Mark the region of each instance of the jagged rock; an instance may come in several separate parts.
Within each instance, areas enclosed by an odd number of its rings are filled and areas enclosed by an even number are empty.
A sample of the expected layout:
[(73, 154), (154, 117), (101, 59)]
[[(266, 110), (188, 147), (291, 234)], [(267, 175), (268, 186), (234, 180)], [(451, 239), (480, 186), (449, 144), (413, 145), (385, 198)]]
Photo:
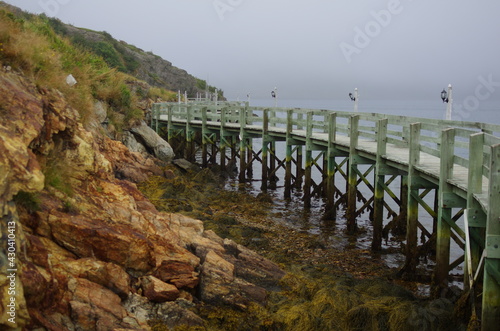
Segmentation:
[(180, 306), (177, 302), (166, 302), (158, 306), (155, 317), (165, 325), (171, 329), (173, 329), (177, 326), (192, 327), (203, 327), (204, 323), (202, 319), (193, 312)]
[(173, 301), (177, 299), (180, 295), (179, 289), (173, 285), (163, 282), (155, 277), (151, 276), (141, 277), (141, 286), (143, 290), (143, 295), (147, 297), (150, 301), (160, 303), (168, 301)]
[(155, 321), (167, 326), (169, 329), (173, 329), (177, 326), (189, 326), (187, 327), (203, 326), (204, 324), (202, 319), (189, 309), (194, 307), (194, 304), (183, 299), (178, 299), (174, 302), (155, 303), (150, 301), (146, 298), (137, 294), (133, 294), (123, 303), (128, 312), (132, 314), (143, 324), (149, 321)]
[(84, 258), (76, 260), (70, 261), (60, 266), (68, 271), (68, 273), (77, 278), (85, 278), (112, 291), (123, 299), (127, 297), (131, 291), (130, 286), (130, 277), (123, 268), (117, 265), (90, 258)]
[(76, 329), (91, 330), (111, 330), (120, 328), (140, 330), (149, 329), (148, 325), (140, 325), (139, 321), (130, 315), (122, 306), (120, 297), (99, 285), (84, 279), (72, 279), (68, 284), (68, 289), (72, 294), (72, 298), (69, 303), (71, 312), (71, 316)]
[(199, 171), (200, 169), (199, 167), (192, 163), (184, 159), (175, 159), (172, 163), (181, 169), (187, 171)]
[(236, 250), (229, 248), (227, 244), (230, 240), (225, 239), (225, 243), (226, 251), (233, 252), (233, 257), (228, 257), (228, 261), (232, 262), (235, 266), (235, 274), (249, 282), (265, 286), (276, 284), (286, 273), (273, 262), (259, 255), (253, 251), (241, 245), (236, 245)]
[(58, 244), (64, 247), (76, 255), (82, 257), (94, 257), (107, 262), (112, 262), (122, 266), (125, 268), (145, 272), (151, 270), (155, 265), (155, 259), (153, 253), (153, 245), (144, 235), (135, 231), (129, 227), (118, 224), (114, 224), (111, 226), (104, 221), (97, 218), (91, 220), (81, 216), (68, 216), (57, 212), (49, 216), (48, 221), (51, 227), (54, 238)]
[(168, 260), (163, 260), (154, 272), (154, 276), (165, 282), (171, 283), (175, 285), (179, 289), (185, 288), (192, 289), (198, 285), (199, 281), (198, 273), (196, 272), (194, 267), (184, 261)]
[(163, 161), (168, 162), (172, 161), (174, 157), (174, 152), (170, 145), (143, 121), (142, 121), (140, 125), (135, 127), (129, 130), (137, 136), (138, 136), (140, 141), (144, 142), (145, 146), (154, 152), (154, 155), (159, 159)]
[(228, 262), (212, 251), (209, 251), (205, 257), (205, 261), (202, 266), (202, 280), (200, 288), (200, 295), (203, 300), (212, 301), (226, 297), (230, 294), (231, 290), (230, 286), (234, 279), (234, 265)]
[(138, 142), (134, 135), (130, 132), (126, 131), (123, 133), (123, 137), (122, 141), (127, 148), (132, 152), (138, 153), (142, 155), (148, 154), (147, 153), (147, 149), (142, 144)]
[[(34, 154), (28, 147), (36, 138), (39, 134), (44, 122), (43, 117), (43, 106), (41, 98), (36, 96), (35, 91), (36, 87), (21, 79), (16, 75), (3, 73), (0, 77), (0, 93), (1, 97), (0, 108), (0, 200), (9, 201), (21, 190), (28, 192), (35, 192), (43, 189), (45, 178), (41, 171), (40, 166)], [(0, 208), (0, 214), (6, 214)]]
[(104, 139), (99, 145), (106, 159), (110, 161), (114, 173), (118, 178), (130, 180), (135, 183), (139, 183), (145, 181), (150, 176), (154, 175), (159, 176), (163, 175), (163, 171), (151, 158), (144, 158), (141, 154), (132, 152), (124, 145), (120, 142), (109, 139)]
[(96, 118), (97, 122), (101, 124), (105, 122), (108, 116), (107, 113), (104, 103), (100, 101), (96, 101), (94, 105), (94, 114)]

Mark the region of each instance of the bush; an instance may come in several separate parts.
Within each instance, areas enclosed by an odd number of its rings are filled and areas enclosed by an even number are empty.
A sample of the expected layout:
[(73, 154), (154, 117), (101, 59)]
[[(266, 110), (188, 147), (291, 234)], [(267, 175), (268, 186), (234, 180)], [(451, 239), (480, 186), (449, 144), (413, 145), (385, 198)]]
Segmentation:
[[(73, 188), (70, 182), (70, 170), (61, 160), (54, 156), (50, 157), (43, 170), (45, 177), (45, 187), (50, 186), (63, 193), (68, 196), (73, 196), (74, 193)], [(53, 155), (57, 155), (57, 153), (53, 152)]]
[(168, 91), (157, 87), (154, 87), (149, 89), (147, 96), (151, 99), (155, 101), (159, 101), (157, 100), (160, 99), (167, 102), (172, 101), (177, 101), (177, 95), (176, 93), (172, 91)]
[(32, 213), (40, 210), (40, 200), (38, 194), (39, 193), (36, 193), (20, 191), (14, 198), (14, 202), (15, 202), (17, 206), (21, 206), (26, 209), (29, 213)]

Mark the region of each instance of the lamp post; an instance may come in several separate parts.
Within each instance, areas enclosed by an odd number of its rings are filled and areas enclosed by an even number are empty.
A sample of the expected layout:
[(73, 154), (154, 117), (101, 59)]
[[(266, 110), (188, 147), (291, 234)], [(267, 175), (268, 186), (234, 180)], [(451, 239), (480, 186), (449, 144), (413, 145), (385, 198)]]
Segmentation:
[(448, 90), (447, 92), (444, 88), (441, 93), (441, 98), (443, 102), (443, 103), (447, 103), (446, 116), (446, 120), (451, 120), (452, 110), (452, 101), (453, 103), (452, 94), (452, 86), (450, 83), (448, 86)]
[(275, 101), (275, 106), (276, 108), (278, 104), (277, 97), (277, 88), (276, 86), (272, 92), (271, 90), (271, 95), (272, 97)]
[(355, 88), (354, 93), (349, 93), (350, 100), (354, 102), (354, 112), (358, 112), (358, 98), (359, 100), (358, 90), (359, 89)]

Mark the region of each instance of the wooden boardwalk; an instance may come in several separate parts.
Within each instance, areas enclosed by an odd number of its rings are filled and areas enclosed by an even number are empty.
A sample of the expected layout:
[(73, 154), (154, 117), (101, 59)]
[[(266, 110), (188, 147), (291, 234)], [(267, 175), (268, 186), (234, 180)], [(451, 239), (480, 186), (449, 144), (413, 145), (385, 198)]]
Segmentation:
[[(248, 103), (228, 102), (195, 102), (187, 104), (171, 103), (154, 104), (150, 124), (158, 131), (161, 126), (166, 126), (169, 140), (179, 135), (187, 142), (187, 150), (193, 151), (195, 135), (199, 134), (204, 160), (209, 154), (208, 145), (212, 146), (212, 158), (218, 149), (222, 168), (226, 162), (226, 148), (231, 148), (239, 157), (240, 180), (245, 180), (253, 161), (260, 160), (262, 168), (262, 189), (266, 189), (279, 167), (285, 168), (285, 196), (289, 196), (293, 186), (304, 178), (304, 206), (309, 207), (313, 188), (316, 192), (321, 185), (329, 207), (335, 206), (334, 173), (343, 172), (347, 183), (347, 232), (356, 232), (356, 218), (360, 213), (357, 207), (357, 185), (364, 181), (373, 191), (373, 198), (365, 201), (362, 208), (370, 207), (373, 213), (373, 250), (380, 250), (384, 221), (384, 208), (389, 208), (384, 200), (389, 196), (400, 204), (399, 214), (406, 220), (406, 262), (400, 273), (409, 278), (415, 273), (419, 258), (418, 233), (422, 233), (429, 243), (435, 245), (436, 265), (433, 276), (433, 292), (438, 293), (447, 287), (449, 271), (464, 262), (465, 287), (475, 286), (475, 281), (482, 276), (482, 323), (484, 330), (500, 324), (500, 126), (483, 123), (435, 120), (370, 113), (352, 113), (323, 110), (250, 107)], [(426, 229), (418, 220), (419, 205), (436, 218), (434, 229)], [(450, 262), (450, 247), (452, 239), (464, 250), (463, 258)], [(278, 140), (286, 143), (286, 157), (283, 161), (276, 158), (275, 144)], [(324, 182), (318, 185), (312, 180), (311, 173), (313, 166), (322, 170)], [(397, 177), (401, 178), (401, 190), (399, 198), (388, 186)], [(435, 207), (430, 207), (423, 199), (432, 190), (437, 197)], [(359, 170), (359, 165), (370, 165), (375, 179), (367, 179), (367, 174)], [(252, 141), (255, 137), (262, 140), (262, 148), (257, 154), (253, 149)], [(456, 222), (463, 216), (465, 227), (459, 227)], [(339, 164), (347, 164), (345, 172)], [(339, 157), (346, 162), (337, 163)], [(320, 155), (313, 158), (313, 152)]]

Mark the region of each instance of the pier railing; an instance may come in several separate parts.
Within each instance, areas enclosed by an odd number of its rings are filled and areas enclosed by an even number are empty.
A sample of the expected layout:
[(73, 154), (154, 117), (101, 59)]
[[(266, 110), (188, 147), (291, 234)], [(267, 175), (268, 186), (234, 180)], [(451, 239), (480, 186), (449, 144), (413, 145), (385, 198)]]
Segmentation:
[[(307, 208), (310, 197), (311, 167), (315, 163), (311, 151), (323, 151), (326, 165), (325, 173), (328, 199), (334, 194), (329, 190), (336, 165), (335, 157), (345, 157), (348, 165), (346, 180), (348, 184), (347, 231), (356, 229), (356, 189), (360, 179), (366, 182), (366, 177), (356, 166), (363, 164), (374, 165), (373, 199), (366, 201), (365, 205), (373, 203), (373, 249), (380, 249), (385, 191), (394, 197), (383, 176), (400, 176), (406, 188), (398, 201), (405, 204), (401, 209), (406, 217), (406, 262), (403, 268), (408, 273), (414, 272), (418, 259), (417, 233), (420, 228), (430, 242), (431, 236), (436, 242), (436, 264), (433, 280), (437, 290), (445, 284), (450, 270), (465, 261), (465, 278), (484, 269), (482, 314), (484, 327), (500, 325), (500, 223), (500, 125), (472, 122), (440, 120), (373, 113), (354, 113), (338, 111), (293, 108), (251, 107), (248, 103), (234, 102), (192, 102), (187, 104), (173, 103), (154, 104), (151, 116), (151, 126), (158, 131), (160, 125), (166, 126), (169, 138), (181, 130), (187, 141), (192, 140), (195, 132), (221, 140), (228, 136), (240, 141), (240, 179), (247, 166), (244, 155), (247, 139), (262, 138), (263, 188), (267, 187), (265, 182), (270, 178), (267, 167), (269, 141), (286, 141), (286, 167), (285, 192), (290, 186), (291, 174), (292, 146), (305, 146), (305, 170), (304, 203)], [(436, 230), (426, 230), (418, 221), (418, 206), (423, 207), (437, 219)], [(465, 255), (456, 261), (450, 261), (450, 246), (451, 238), (472, 257), (466, 260)], [(422, 199), (429, 190), (435, 190), (438, 204), (432, 209)], [(457, 225), (457, 220), (465, 214), (466, 229)], [(454, 216), (453, 209), (460, 211)]]
[[(465, 168), (469, 168), (469, 151), (471, 143), (470, 137), (481, 132), (482, 140), (476, 137), (473, 142), (474, 152), (482, 149), (477, 147), (480, 141), (484, 143), (483, 167), (484, 177), (489, 178), (489, 165), (491, 152), (488, 148), (499, 143), (500, 131), (500, 125), (476, 122), (454, 121), (441, 120), (374, 113), (354, 113), (338, 111), (294, 108), (250, 107), (247, 103), (237, 102), (196, 102), (185, 103), (167, 103), (155, 104), (152, 109), (151, 126), (157, 130), (159, 123), (170, 124), (171, 129), (174, 125), (204, 125), (214, 127), (242, 127), (263, 130), (265, 113), (268, 117), (267, 126), (268, 131), (279, 133), (289, 128), (292, 134), (300, 135), (307, 132), (306, 128), (310, 127), (312, 135), (319, 133), (328, 133), (331, 127), (330, 116), (335, 115), (334, 124), (335, 133), (333, 138), (350, 136), (350, 127), (353, 121), (357, 122), (356, 139), (376, 142), (380, 138), (377, 132), (377, 122), (387, 119), (386, 130), (383, 143), (409, 148), (410, 125), (414, 123), (420, 123), (417, 146), (419, 151), (437, 157), (441, 157), (442, 135), (444, 130), (453, 129), (453, 139), (448, 139), (446, 144), (452, 144), (454, 148), (451, 162)], [(474, 159), (477, 166), (477, 155)]]

